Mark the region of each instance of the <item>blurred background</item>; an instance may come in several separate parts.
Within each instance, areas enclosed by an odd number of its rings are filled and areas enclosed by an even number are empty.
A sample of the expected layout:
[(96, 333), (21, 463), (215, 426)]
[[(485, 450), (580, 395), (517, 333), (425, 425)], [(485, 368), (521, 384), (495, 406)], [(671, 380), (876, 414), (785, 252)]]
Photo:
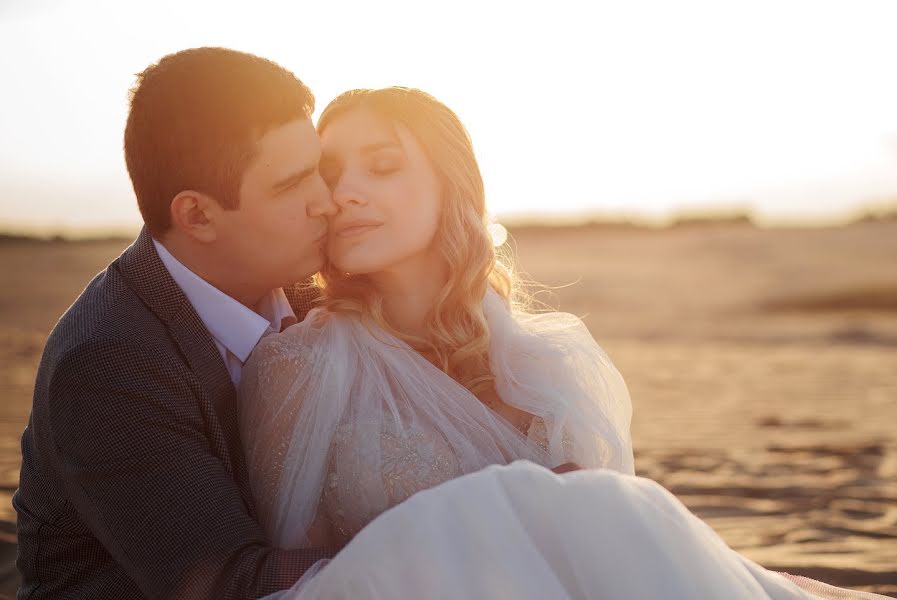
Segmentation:
[(165, 54), (188, 47), (216, 44), (263, 55), (293, 70), (317, 95), (319, 112), (334, 95), (351, 88), (402, 85), (423, 88), (452, 107), (469, 128), (485, 178), (490, 212), (511, 233), (506, 242), (547, 305), (580, 315), (623, 373), (633, 397), (637, 472), (662, 482), (738, 550), (765, 566), (897, 597), (897, 176), (896, 4), (892, 1), (613, 2), (269, 2), (158, 2), (142, 7), (100, 1), (0, 0), (0, 267), (6, 276), (0, 299), (0, 594), (15, 593), (15, 516), (9, 502), (18, 482), (19, 440), (30, 410), (33, 379), (46, 336), (89, 279), (125, 248), (141, 224), (121, 152), (128, 91), (136, 73)]

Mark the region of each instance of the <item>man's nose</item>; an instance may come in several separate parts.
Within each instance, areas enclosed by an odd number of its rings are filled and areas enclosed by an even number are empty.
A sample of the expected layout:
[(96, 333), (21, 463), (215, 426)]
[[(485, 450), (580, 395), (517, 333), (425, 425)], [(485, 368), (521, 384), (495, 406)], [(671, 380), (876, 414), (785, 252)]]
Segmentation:
[(308, 205), (308, 215), (311, 217), (328, 217), (332, 216), (338, 212), (339, 208), (334, 201), (329, 188), (325, 184), (320, 191), (316, 199)]
[(347, 181), (340, 180), (333, 190), (333, 200), (339, 209), (345, 209), (351, 206), (364, 206), (368, 203), (363, 194), (360, 193), (354, 185)]

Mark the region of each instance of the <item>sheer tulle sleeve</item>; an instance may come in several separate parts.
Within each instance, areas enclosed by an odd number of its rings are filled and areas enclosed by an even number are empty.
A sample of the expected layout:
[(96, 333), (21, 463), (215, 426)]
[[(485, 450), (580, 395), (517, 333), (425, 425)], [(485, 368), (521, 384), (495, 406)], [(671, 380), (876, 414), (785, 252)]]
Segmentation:
[(307, 320), (303, 324), (291, 327), (284, 332), (263, 338), (244, 367), (240, 387), (241, 433), (253, 494), (258, 506), (260, 521), (272, 542), (281, 547), (295, 548), (309, 545), (306, 534), (316, 514), (332, 438), (348, 397), (340, 388), (350, 375), (348, 362), (343, 361), (338, 365), (326, 360), (326, 349), (316, 344), (320, 330)]
[(622, 376), (579, 318), (571, 314), (556, 312), (541, 314), (510, 314), (508, 307), (496, 293), (490, 292), (486, 297), (485, 307), (492, 337), (490, 355), (498, 393), (504, 401), (541, 418), (536, 421), (546, 442), (552, 466), (571, 460), (586, 468), (608, 468), (627, 474), (635, 473), (630, 429), (632, 408), (629, 392)]

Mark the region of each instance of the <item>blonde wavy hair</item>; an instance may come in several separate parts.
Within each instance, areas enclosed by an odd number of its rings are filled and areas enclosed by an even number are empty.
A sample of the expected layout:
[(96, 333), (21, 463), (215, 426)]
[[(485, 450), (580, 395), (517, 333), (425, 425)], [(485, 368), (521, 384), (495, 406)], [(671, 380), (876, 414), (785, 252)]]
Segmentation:
[(317, 129), (322, 134), (329, 124), (351, 110), (367, 110), (392, 125), (404, 127), (421, 146), (438, 176), (442, 190), (442, 211), (434, 243), (449, 275), (428, 318), (424, 336), (409, 336), (397, 331), (385, 317), (382, 297), (367, 276), (342, 273), (328, 265), (316, 277), (316, 283), (323, 289), (322, 302), (329, 311), (354, 313), (406, 342), (442, 370), (477, 395), (495, 385), (489, 361), (490, 335), (483, 309), (483, 301), (489, 285), (511, 306), (523, 300), (515, 285), (515, 278), (510, 258), (496, 251), (492, 241), (486, 209), (484, 185), (468, 132), (454, 112), (431, 95), (413, 88), (391, 87), (382, 89), (359, 89), (346, 92), (334, 99), (323, 111)]

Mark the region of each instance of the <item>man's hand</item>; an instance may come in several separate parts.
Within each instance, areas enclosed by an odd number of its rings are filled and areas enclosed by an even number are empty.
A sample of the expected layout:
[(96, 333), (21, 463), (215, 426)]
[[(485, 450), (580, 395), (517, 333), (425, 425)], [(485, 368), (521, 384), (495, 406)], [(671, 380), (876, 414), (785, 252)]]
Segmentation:
[(559, 474), (580, 470), (582, 470), (582, 467), (575, 463), (571, 462), (567, 462), (557, 466), (551, 469), (554, 473)]

